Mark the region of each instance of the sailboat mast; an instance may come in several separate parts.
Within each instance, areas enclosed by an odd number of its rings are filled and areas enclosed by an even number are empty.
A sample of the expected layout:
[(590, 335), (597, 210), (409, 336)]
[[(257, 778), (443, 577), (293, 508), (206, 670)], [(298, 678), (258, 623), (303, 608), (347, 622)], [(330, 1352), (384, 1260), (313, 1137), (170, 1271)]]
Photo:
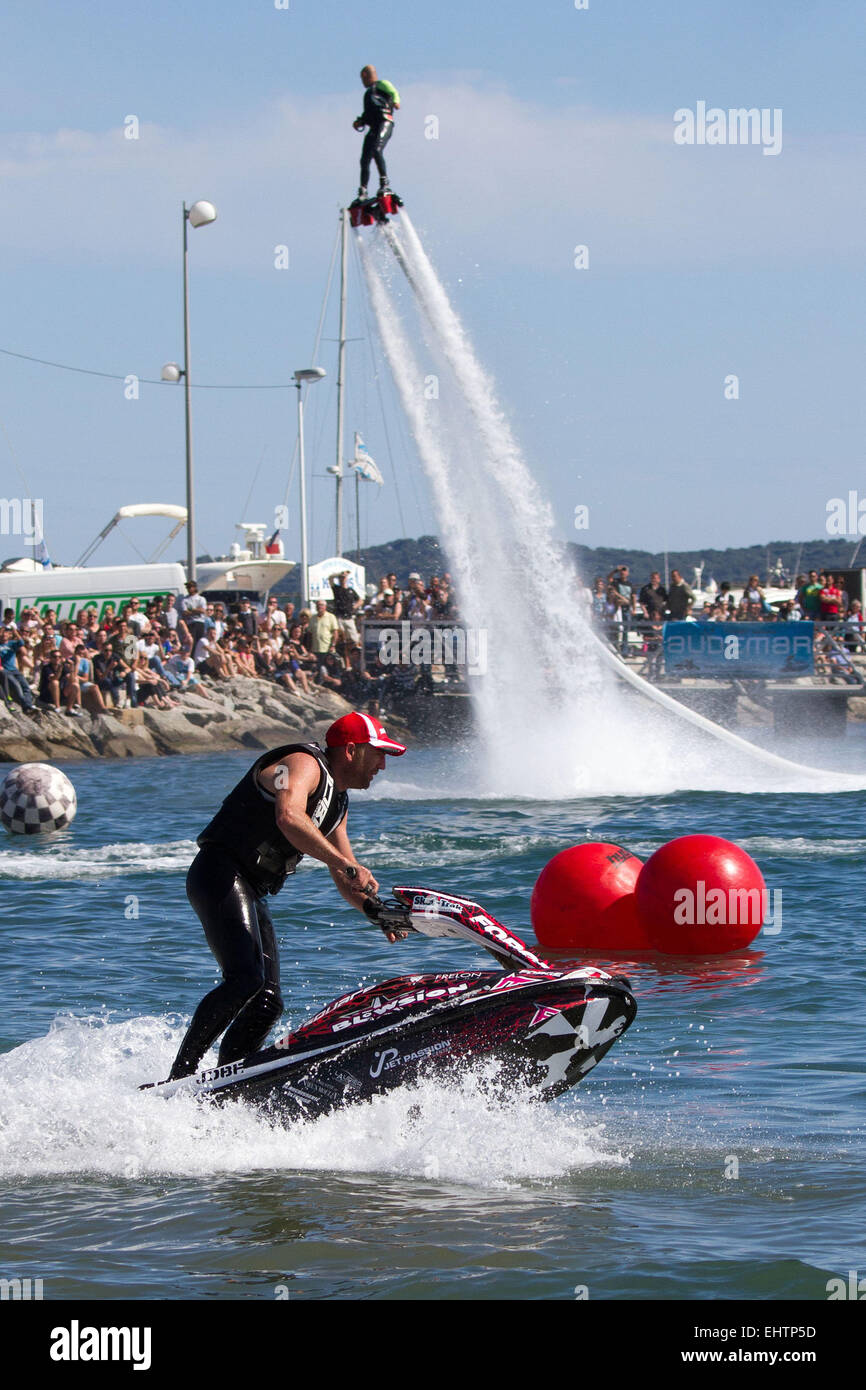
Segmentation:
[(341, 280), (339, 345), (337, 391), (336, 489), (336, 554), (342, 557), (343, 549), (342, 504), (343, 480), (343, 450), (346, 320), (347, 266), (348, 228), (348, 211), (344, 208), (341, 212)]

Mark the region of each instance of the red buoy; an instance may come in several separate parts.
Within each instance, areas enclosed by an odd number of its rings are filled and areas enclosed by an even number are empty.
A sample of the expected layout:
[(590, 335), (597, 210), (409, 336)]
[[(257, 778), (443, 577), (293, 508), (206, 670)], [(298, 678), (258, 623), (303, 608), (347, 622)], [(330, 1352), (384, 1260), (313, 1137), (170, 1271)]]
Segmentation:
[(754, 939), (764, 921), (767, 904), (765, 883), (758, 867), (748, 854), (730, 841), (711, 835), (688, 835), (673, 840), (658, 849), (642, 867), (634, 893), (638, 916), (655, 950), (674, 955), (716, 954), (742, 949)]
[(611, 950), (652, 949), (652, 945), (637, 916), (633, 892), (642, 866), (640, 860), (624, 847), (605, 842), (587, 842), (559, 852), (543, 869), (534, 887), (530, 908), (532, 924), (539, 943), (547, 947)]

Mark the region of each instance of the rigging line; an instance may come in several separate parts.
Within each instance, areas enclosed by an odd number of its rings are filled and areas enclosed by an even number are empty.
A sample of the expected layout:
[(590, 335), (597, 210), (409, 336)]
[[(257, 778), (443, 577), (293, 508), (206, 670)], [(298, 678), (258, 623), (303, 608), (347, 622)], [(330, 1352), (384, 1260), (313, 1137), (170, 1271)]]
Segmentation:
[[(0, 348), (0, 353), (14, 358), (61, 370), (113, 380), (125, 382), (129, 376), (134, 375), (139, 384), (164, 386), (168, 384), (161, 379), (145, 378), (134, 373), (111, 373), (64, 364)], [(221, 384), (192, 382), (191, 389), (235, 390), (289, 390), (292, 383), (268, 384)]]
[(268, 446), (266, 441), (263, 447), (259, 462), (256, 469), (241, 512), (242, 515), (246, 514), (264, 459)]
[(333, 245), (326, 286), (321, 308), (320, 315), (313, 346), (312, 364), (315, 364), (319, 349), (323, 327), (332, 285), (338, 247), (340, 242), (341, 230), (341, 225), (338, 221), (338, 226)]
[(382, 418), (383, 430), (385, 436), (392, 476), (394, 483), (395, 495), (402, 532), (405, 537), (407, 533), (402, 507), (397, 470), (394, 465), (393, 452), (386, 418), (379, 371), (373, 352), (373, 341), (368, 313), (367, 293), (365, 280), (360, 268), (360, 237), (354, 240), (357, 277), (362, 286), (361, 303), (366, 335)]
[(10, 454), (14, 464), (24, 483), (27, 492), (32, 500), (32, 490), (7, 432), (4, 421), (0, 417), (0, 426)]

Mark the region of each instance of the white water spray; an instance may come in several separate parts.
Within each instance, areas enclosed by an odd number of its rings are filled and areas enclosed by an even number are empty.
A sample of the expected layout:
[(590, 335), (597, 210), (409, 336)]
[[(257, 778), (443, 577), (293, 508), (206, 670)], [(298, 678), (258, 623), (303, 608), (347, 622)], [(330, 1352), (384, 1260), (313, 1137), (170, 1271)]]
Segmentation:
[[(390, 223), (372, 238), (358, 234), (364, 274), (383, 346), (432, 488), (439, 524), (455, 574), (464, 622), (486, 633), (490, 669), (478, 684), (476, 704), (483, 745), (480, 770), (484, 792), (551, 798), (591, 794), (668, 792), (684, 788), (747, 790), (815, 790), (861, 787), (864, 779), (813, 771), (761, 750), (678, 704), (629, 672), (603, 648), (584, 619), (585, 594), (555, 539), (553, 515), (525, 461), (496, 396), (494, 384), (480, 363), (408, 216), (404, 212), (399, 233)], [(423, 366), (409, 336), (421, 341), (430, 366)], [(408, 285), (395, 276), (391, 251), (404, 271)], [(424, 389), (432, 375), (439, 388), (432, 394)]]

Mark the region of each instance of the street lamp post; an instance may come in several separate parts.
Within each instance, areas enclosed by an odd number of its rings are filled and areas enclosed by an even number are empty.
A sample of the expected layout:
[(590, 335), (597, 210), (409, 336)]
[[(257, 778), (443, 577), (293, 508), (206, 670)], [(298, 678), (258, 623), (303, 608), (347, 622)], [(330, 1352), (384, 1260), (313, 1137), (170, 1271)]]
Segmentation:
[(180, 368), (177, 363), (168, 363), (162, 368), (161, 380), (177, 383), (183, 376), (185, 392), (185, 443), (186, 465), (187, 542), (187, 579), (195, 581), (196, 575), (196, 561), (193, 466), (191, 416), (188, 245), (187, 223), (196, 228), (216, 221), (217, 213), (213, 204), (200, 199), (189, 208), (183, 203), (183, 297), (184, 319), (184, 367)]
[(305, 467), (304, 448), (302, 386), (306, 382), (311, 384), (321, 380), (326, 374), (324, 369), (317, 367), (295, 370), (294, 376), (298, 394), (298, 432), (300, 495), (301, 563), (301, 588), (302, 606), (306, 608), (309, 599), (307, 536)]

